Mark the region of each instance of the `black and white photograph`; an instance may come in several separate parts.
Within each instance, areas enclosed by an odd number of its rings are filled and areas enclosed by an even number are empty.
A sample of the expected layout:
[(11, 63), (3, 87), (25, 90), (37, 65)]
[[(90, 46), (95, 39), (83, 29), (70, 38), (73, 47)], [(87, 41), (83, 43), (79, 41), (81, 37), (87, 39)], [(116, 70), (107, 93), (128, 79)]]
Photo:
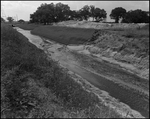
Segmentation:
[(7, 1), (3, 0), (1, 3), (1, 118), (86, 118), (149, 118), (149, 16), (149, 1), (83, 1)]

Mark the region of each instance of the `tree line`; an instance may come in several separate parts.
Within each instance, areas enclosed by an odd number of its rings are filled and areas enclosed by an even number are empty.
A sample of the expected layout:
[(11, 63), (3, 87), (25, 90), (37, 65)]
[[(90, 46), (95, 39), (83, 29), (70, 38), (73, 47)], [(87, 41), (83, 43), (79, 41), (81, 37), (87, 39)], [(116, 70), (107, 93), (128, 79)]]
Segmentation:
[[(98, 22), (103, 21), (106, 19), (107, 15), (106, 11), (103, 9), (98, 8), (93, 5), (86, 5), (81, 8), (82, 9), (76, 10), (70, 10), (70, 7), (66, 4), (59, 3), (55, 4), (51, 3), (52, 4), (48, 4), (44, 3), (45, 4), (41, 4), (33, 14), (30, 14), (30, 23), (38, 23), (49, 24), (49, 23), (65, 21), (70, 20), (78, 20), (80, 21), (85, 20), (89, 20), (89, 18), (90, 18), (94, 19), (92, 20)], [(115, 23), (119, 23), (120, 21), (123, 23), (149, 23), (149, 12), (145, 11), (142, 11), (141, 9), (126, 11), (127, 10), (121, 7), (118, 7), (111, 10), (110, 18), (115, 20)], [(6, 19), (10, 22), (14, 21), (13, 20), (13, 18), (9, 17)], [(1, 22), (5, 20), (1, 18)]]
[[(30, 14), (30, 22), (33, 23), (43, 23), (45, 24), (55, 22), (59, 22), (69, 20), (80, 20), (78, 21), (84, 20), (88, 20), (89, 18), (93, 18), (93, 21), (100, 22), (98, 21), (102, 21), (106, 19), (107, 15), (106, 11), (103, 9), (98, 8), (93, 5), (86, 5), (81, 8), (82, 9), (76, 10), (70, 10), (70, 8), (68, 5), (60, 3), (55, 4), (51, 3), (52, 4), (48, 4), (44, 3), (46, 4), (41, 4), (41, 6), (37, 8), (37, 10), (32, 14)], [(116, 7), (118, 8), (115, 8), (111, 11), (110, 18), (115, 20), (116, 24), (117, 23), (121, 20), (122, 23), (149, 23), (149, 12), (143, 11), (139, 9), (135, 10), (131, 10), (127, 12), (124, 8), (120, 7)]]
[(121, 22), (124, 23), (149, 23), (149, 12), (145, 11), (143, 11), (140, 9), (135, 10), (131, 10), (127, 12), (124, 8), (120, 7), (118, 7), (114, 9), (111, 11), (110, 17), (111, 19), (115, 19), (115, 23), (118, 23), (121, 18)]
[(44, 3), (46, 4), (41, 4), (41, 6), (37, 8), (37, 10), (32, 14), (30, 14), (30, 22), (33, 23), (43, 23), (45, 24), (55, 22), (59, 22), (69, 20), (88, 20), (90, 16), (91, 17), (96, 21), (100, 21), (106, 18), (107, 14), (105, 10), (104, 9), (96, 8), (95, 6), (91, 5), (90, 6), (86, 5), (82, 8), (78, 10), (70, 10), (70, 7), (67, 5), (60, 3), (55, 4), (51, 3), (52, 4), (48, 4)]

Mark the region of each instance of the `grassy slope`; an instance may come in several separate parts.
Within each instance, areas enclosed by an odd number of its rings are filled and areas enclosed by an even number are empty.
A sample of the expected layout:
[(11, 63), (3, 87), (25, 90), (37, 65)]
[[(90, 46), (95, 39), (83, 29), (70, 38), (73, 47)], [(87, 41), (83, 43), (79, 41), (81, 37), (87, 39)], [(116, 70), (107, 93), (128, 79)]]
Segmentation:
[(93, 29), (77, 28), (64, 27), (58, 26), (43, 26), (36, 28), (30, 32), (33, 34), (45, 37), (55, 41), (59, 43), (66, 44), (66, 45), (71, 44), (82, 44), (86, 42), (86, 41), (90, 39), (95, 30)]
[(146, 38), (144, 37), (148, 38), (149, 36), (149, 25), (150, 24), (146, 25), (143, 27), (139, 29), (133, 28), (116, 28), (108, 29), (106, 30), (112, 33), (117, 33), (115, 34), (119, 35), (129, 38), (144, 38), (142, 37)]
[(21, 23), (16, 23), (18, 24), (13, 24), (16, 26), (21, 28), (25, 30), (32, 30), (36, 28), (36, 27), (43, 26), (39, 24), (33, 24)]
[(149, 54), (149, 29), (147, 28), (143, 28), (139, 30), (137, 29), (131, 29), (125, 30), (125, 29), (120, 31), (119, 29), (112, 30), (112, 29), (106, 31), (102, 30), (98, 30), (94, 33), (92, 38), (91, 41), (96, 41), (96, 45), (99, 45), (100, 48), (105, 48), (105, 49), (109, 48), (109, 47), (113, 49), (113, 47), (118, 47), (118, 49), (114, 49), (122, 53), (123, 55), (125, 54), (132, 55), (130, 54), (135, 54), (135, 56), (140, 57), (147, 57)]
[(88, 41), (91, 37), (95, 30), (94, 29), (78, 28), (65, 27), (57, 26), (46, 25), (45, 27), (45, 25), (29, 24), (16, 24), (15, 26), (19, 27), (25, 30), (32, 30), (31, 33), (37, 35), (53, 40), (59, 43), (66, 44), (64, 45), (73, 44), (82, 44)]
[[(34, 24), (17, 24), (15, 25), (23, 29), (28, 30), (32, 30), (31, 34), (32, 33), (41, 36), (51, 39), (60, 43), (67, 44), (81, 44), (89, 40), (92, 36), (95, 31), (94, 29), (76, 28), (67, 27), (55, 26), (49, 26), (51, 25), (46, 26)], [(122, 36), (126, 38), (136, 38), (141, 39), (146, 38), (146, 41), (142, 41), (142, 43), (147, 44), (147, 40), (149, 37), (149, 25), (147, 25), (139, 29), (135, 29), (117, 28), (108, 29), (105, 31), (111, 32), (109, 33), (116, 34)]]
[[(101, 104), (99, 104), (100, 108), (96, 108), (95, 104), (99, 103), (98, 99), (94, 94), (84, 91), (82, 87), (67, 75), (65, 71), (57, 65), (57, 63), (51, 60), (47, 60), (46, 56), (42, 50), (36, 48), (35, 46), (28, 42), (28, 39), (10, 27), (2, 24), (1, 27), (1, 87), (1, 117), (6, 118), (15, 117), (13, 118), (22, 117), (30, 117), (35, 118), (42, 117), (40, 118), (53, 117), (67, 117), (71, 112), (75, 112), (80, 111), (74, 116), (69, 117), (119, 117), (114, 111), (106, 107)], [(95, 110), (93, 113), (93, 109)]]

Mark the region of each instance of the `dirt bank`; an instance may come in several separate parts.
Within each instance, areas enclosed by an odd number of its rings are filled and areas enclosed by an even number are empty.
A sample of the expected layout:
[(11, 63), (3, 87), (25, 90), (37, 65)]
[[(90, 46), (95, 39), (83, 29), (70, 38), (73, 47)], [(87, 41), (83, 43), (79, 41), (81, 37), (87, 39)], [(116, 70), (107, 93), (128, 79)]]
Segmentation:
[[(71, 20), (73, 21), (58, 22), (60, 23), (54, 24), (54, 26), (62, 26), (64, 27), (61, 28), (66, 30), (67, 28), (63, 28), (67, 26), (68, 27), (83, 28), (92, 29), (90, 28), (96, 29), (92, 36), (87, 38), (82, 44), (81, 46), (75, 46), (75, 50), (80, 50), (80, 53), (82, 48), (82, 52), (86, 53), (91, 54), (94, 56), (100, 57), (107, 61), (111, 62), (112, 63), (118, 64), (122, 67), (131, 72), (139, 76), (148, 80), (149, 80), (149, 33), (148, 24), (128, 24), (122, 23), (118, 24), (114, 23), (113, 24), (105, 23), (100, 23), (85, 21), (75, 21)], [(80, 38), (78, 38), (73, 42), (68, 42), (67, 40), (68, 44), (66, 45), (72, 44), (76, 44), (75, 42), (76, 42), (80, 41)], [(65, 41), (67, 38), (66, 39), (60, 38), (60, 40)], [(72, 38), (69, 40), (71, 41), (74, 39)], [(69, 28), (68, 28), (68, 32), (70, 31)], [(86, 33), (89, 35), (88, 31)], [(76, 34), (73, 31), (74, 35)], [(83, 45), (86, 46), (83, 48)], [(78, 34), (77, 36), (74, 37), (78, 37)], [(58, 38), (53, 38), (56, 39)]]

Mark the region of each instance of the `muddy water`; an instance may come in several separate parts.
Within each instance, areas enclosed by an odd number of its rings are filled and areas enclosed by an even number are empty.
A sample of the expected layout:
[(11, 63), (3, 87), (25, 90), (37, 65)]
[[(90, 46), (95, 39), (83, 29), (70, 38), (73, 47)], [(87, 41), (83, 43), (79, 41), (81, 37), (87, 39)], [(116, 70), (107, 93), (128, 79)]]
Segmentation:
[[(148, 99), (143, 97), (143, 96), (136, 93), (131, 90), (126, 89), (123, 87), (117, 84), (112, 81), (105, 79), (105, 78), (91, 72), (77, 65), (75, 61), (65, 54), (62, 54), (62, 52), (60, 52), (59, 53), (58, 48), (62, 48), (62, 45), (57, 44), (52, 44), (51, 46), (47, 46), (48, 52), (51, 53), (51, 57), (56, 60), (58, 61), (59, 59), (59, 63), (70, 70), (76, 73), (88, 81), (92, 84), (100, 89), (105, 91), (109, 93), (109, 95), (128, 105), (133, 109), (139, 112), (145, 117), (149, 117), (149, 101)], [(33, 35), (27, 30), (23, 30), (19, 28), (16, 28), (18, 31), (28, 38), (31, 43), (35, 44), (38, 48), (42, 48), (41, 45), (43, 42), (41, 38), (35, 35)], [(136, 76), (135, 77), (136, 79)]]

